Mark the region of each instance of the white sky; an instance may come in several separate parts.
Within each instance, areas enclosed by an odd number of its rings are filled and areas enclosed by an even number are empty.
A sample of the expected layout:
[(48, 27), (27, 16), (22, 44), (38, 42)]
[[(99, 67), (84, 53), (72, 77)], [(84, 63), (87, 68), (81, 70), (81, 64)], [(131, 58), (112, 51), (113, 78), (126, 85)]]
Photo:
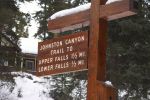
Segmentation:
[[(22, 12), (32, 14), (31, 17), (33, 17), (33, 13), (35, 13), (35, 12), (40, 10), (40, 7), (39, 7), (37, 2), (35, 1), (31, 1), (33, 2), (29, 2), (21, 3), (20, 5), (20, 9)], [(31, 25), (29, 28), (29, 37), (33, 37), (33, 35), (37, 32), (38, 22), (37, 24), (33, 18), (30, 23)]]

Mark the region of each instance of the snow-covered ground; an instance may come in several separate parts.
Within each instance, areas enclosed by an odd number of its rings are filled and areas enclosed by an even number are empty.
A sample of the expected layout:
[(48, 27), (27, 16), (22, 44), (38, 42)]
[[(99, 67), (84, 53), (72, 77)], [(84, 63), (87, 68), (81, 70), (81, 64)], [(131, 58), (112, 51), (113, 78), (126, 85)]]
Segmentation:
[[(0, 100), (55, 100), (51, 98), (50, 95), (51, 90), (55, 89), (50, 85), (54, 84), (54, 82), (51, 76), (43, 77), (37, 77), (31, 74), (30, 74), (23, 72), (14, 72), (10, 73), (14, 76), (13, 78), (15, 82), (13, 85), (11, 82), (4, 82), (0, 80)], [(86, 94), (87, 90), (86, 85), (87, 87), (87, 82), (86, 80), (82, 80), (76, 88), (74, 88), (70, 94), (70, 96), (74, 99), (72, 100), (77, 100), (77, 98), (81, 100), (86, 100)], [(59, 99), (61, 100), (61, 98)], [(66, 79), (67, 81), (67, 78)]]
[[(48, 84), (44, 78), (40, 78), (32, 75), (31, 74), (23, 73), (19, 72), (19, 73), (14, 72), (16, 73), (11, 73), (15, 76), (14, 78), (16, 85), (15, 83), (14, 88), (11, 92), (11, 88), (14, 86), (11, 87), (11, 82), (9, 85), (5, 86), (3, 86), (0, 90), (0, 100), (54, 100), (48, 96), (48, 92), (46, 83), (47, 84)], [(0, 81), (0, 84), (2, 84), (2, 81)]]
[[(45, 78), (43, 77), (37, 77), (31, 74), (19, 72), (14, 72), (12, 73), (14, 77), (15, 84), (13, 84), (9, 82), (4, 82), (0, 80), (0, 100), (55, 100), (51, 98), (49, 94), (51, 89), (52, 91), (53, 89), (53, 87), (51, 87), (51, 84), (55, 83), (54, 82), (50, 76)], [(69, 95), (73, 97), (73, 100), (86, 100), (87, 86), (87, 81), (85, 80), (81, 80), (83, 81), (80, 81), (79, 85), (72, 90), (72, 93)], [(118, 100), (123, 100), (125, 99), (121, 99), (128, 93), (125, 91), (118, 91), (118, 95), (120, 99)], [(112, 85), (110, 81), (106, 81), (105, 84), (110, 85)], [(141, 98), (141, 100), (146, 100), (148, 99)], [(148, 98), (150, 97), (148, 94)], [(61, 100), (61, 98), (59, 99)]]

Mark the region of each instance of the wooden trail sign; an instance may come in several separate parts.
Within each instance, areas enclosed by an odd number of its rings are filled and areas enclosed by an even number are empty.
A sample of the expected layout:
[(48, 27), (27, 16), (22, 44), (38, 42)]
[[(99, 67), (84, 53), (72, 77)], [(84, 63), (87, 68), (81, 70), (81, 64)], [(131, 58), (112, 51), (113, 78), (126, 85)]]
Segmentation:
[[(84, 57), (81, 58), (85, 61), (82, 67), (77, 66), (77, 70), (80, 69), (87, 69), (87, 65), (88, 67), (88, 83), (87, 100), (106, 100), (110, 99), (111, 100), (115, 100), (116, 98), (116, 90), (112, 87), (107, 87), (104, 82), (106, 79), (106, 59), (107, 37), (106, 37), (108, 25), (108, 21), (117, 19), (129, 16), (136, 14), (136, 8), (134, 2), (134, 0), (125, 0), (114, 2), (110, 4), (105, 5), (105, 4), (107, 0), (91, 0), (91, 8), (85, 11), (80, 12), (75, 14), (69, 15), (52, 20), (49, 20), (48, 25), (48, 29), (49, 31), (57, 29), (60, 29), (68, 26), (77, 24), (82, 23), (88, 21), (90, 22), (89, 46), (88, 48), (88, 42), (82, 43), (86, 45), (87, 46), (81, 45), (82, 44), (78, 43), (75, 45), (71, 45), (74, 49), (76, 51), (71, 52), (69, 52), (64, 53), (70, 55), (70, 53), (77, 52), (86, 52)], [(43, 71), (45, 69), (41, 66), (48, 66), (44, 63), (40, 63), (43, 62), (39, 60), (44, 59), (46, 58), (44, 57), (50, 57), (49, 50), (47, 50), (41, 51), (43, 50), (39, 51), (39, 58), (38, 67), (37, 72), (38, 70), (38, 75), (53, 74), (65, 72), (70, 71), (75, 71), (76, 69), (69, 68), (67, 69), (63, 68), (56, 71)], [(44, 45), (49, 42), (44, 42), (39, 45), (39, 46)], [(74, 36), (68, 36), (68, 38), (72, 38), (76, 37), (76, 35)], [(71, 59), (67, 58), (68, 62), (73, 60), (75, 59)], [(79, 49), (75, 49), (76, 47), (81, 48)], [(87, 48), (88, 50), (88, 58), (87, 55)], [(64, 46), (65, 49), (68, 46)], [(57, 64), (62, 63), (64, 62), (60, 62)], [(78, 58), (76, 60), (78, 63)], [(58, 54), (59, 56), (62, 54)], [(68, 65), (71, 66), (73, 65)], [(41, 70), (42, 67), (42, 71)]]
[(40, 76), (46, 75), (57, 74), (74, 71), (82, 70), (86, 70), (87, 68), (87, 60), (88, 42), (88, 32), (79, 32), (77, 33), (72, 34), (65, 36), (63, 36), (49, 40), (44, 41), (39, 43), (38, 50), (38, 58), (37, 71), (37, 75)]

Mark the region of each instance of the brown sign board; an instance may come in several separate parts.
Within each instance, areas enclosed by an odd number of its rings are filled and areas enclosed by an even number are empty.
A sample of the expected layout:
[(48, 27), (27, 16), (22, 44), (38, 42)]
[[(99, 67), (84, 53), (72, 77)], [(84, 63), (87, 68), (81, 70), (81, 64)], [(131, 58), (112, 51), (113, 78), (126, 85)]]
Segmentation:
[(87, 70), (87, 61), (88, 43), (88, 32), (79, 32), (77, 33), (76, 33), (68, 35), (55, 38), (41, 42), (38, 45), (38, 54), (37, 71), (37, 75), (40, 76), (48, 75), (65, 73), (74, 71)]

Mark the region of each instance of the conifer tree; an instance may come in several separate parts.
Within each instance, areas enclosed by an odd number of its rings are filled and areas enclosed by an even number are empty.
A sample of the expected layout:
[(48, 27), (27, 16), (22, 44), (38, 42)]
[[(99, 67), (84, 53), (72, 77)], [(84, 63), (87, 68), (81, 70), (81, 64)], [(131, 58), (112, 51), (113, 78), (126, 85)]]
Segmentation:
[[(13, 45), (17, 47), (19, 43), (18, 41), (20, 36), (21, 38), (22, 36), (27, 37), (28, 35), (26, 30), (27, 28), (25, 27), (29, 25), (30, 18), (29, 14), (26, 14), (20, 11), (19, 6), (19, 2), (30, 1), (32, 0), (0, 0), (0, 43), (1, 41), (2, 35), (4, 35), (11, 41)], [(3, 61), (7, 59), (8, 61), (9, 59), (10, 63), (15, 63), (14, 59), (19, 60), (19, 54), (15, 52), (13, 52), (9, 50), (1, 49), (0, 47), (0, 80), (8, 81), (12, 81), (13, 83), (13, 78), (10, 73), (12, 71), (8, 69), (6, 69), (2, 67), (4, 65), (1, 65)], [(19, 68), (20, 67), (18, 63), (16, 63), (17, 68)], [(0, 46), (1, 48), (1, 44)], [(18, 49), (17, 51), (19, 51)], [(7, 72), (9, 73), (6, 73)]]
[(50, 16), (56, 12), (60, 11), (61, 10), (66, 9), (71, 7), (71, 1), (69, 0), (39, 0), (39, 4), (42, 10), (37, 12), (36, 12), (34, 17), (37, 21), (39, 24), (38, 32), (34, 35), (37, 36), (38, 36), (42, 39), (51, 38), (53, 38), (53, 34), (49, 32), (48, 33), (47, 24), (49, 22), (47, 22)]
[(130, 17), (110, 22), (109, 33), (109, 46), (107, 55), (108, 73), (108, 79), (112, 81), (115, 86), (116, 87), (121, 90), (125, 90), (127, 93), (124, 97), (125, 100), (127, 99), (140, 100), (142, 97), (148, 99), (147, 96), (148, 90), (150, 90), (150, 62), (150, 33), (149, 35), (150, 29), (150, 21), (149, 23), (150, 17), (149, 18), (150, 12), (150, 7), (148, 3), (148, 1), (140, 0), (139, 0), (139, 4), (138, 6), (139, 10), (137, 15)]
[(18, 2), (15, 0), (1, 0), (0, 3), (0, 13), (1, 11), (0, 16), (0, 32), (5, 31), (5, 32), (8, 31), (13, 30), (17, 36), (27, 36), (27, 34), (25, 26), (29, 25), (30, 18), (29, 14), (26, 14), (20, 11), (19, 9)]

